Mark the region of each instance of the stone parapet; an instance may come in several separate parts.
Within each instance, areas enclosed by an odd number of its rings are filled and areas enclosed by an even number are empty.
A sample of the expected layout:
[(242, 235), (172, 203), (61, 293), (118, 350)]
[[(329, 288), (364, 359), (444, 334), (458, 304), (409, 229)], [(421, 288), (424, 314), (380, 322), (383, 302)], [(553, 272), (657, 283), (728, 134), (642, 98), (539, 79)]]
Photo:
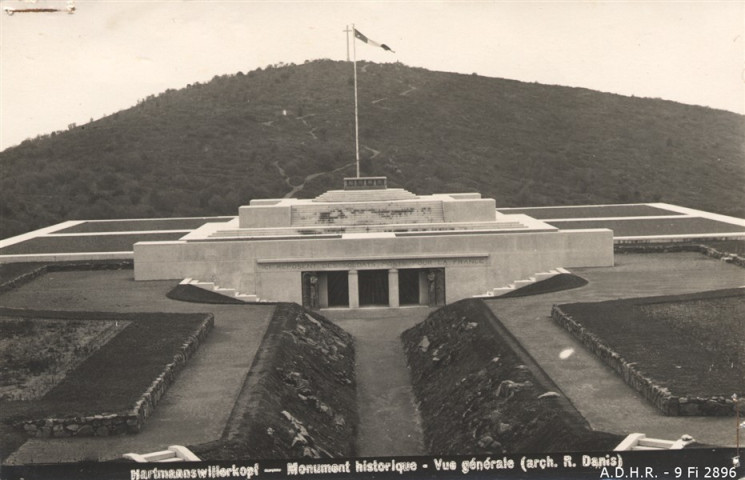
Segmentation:
[(291, 207), (280, 202), (276, 204), (254, 204), (239, 207), (239, 224), (240, 228), (268, 228), (287, 227), (291, 226)]
[(320, 195), (312, 200), (312, 202), (324, 202), (329, 203), (346, 202), (392, 201), (417, 199), (418, 197), (413, 193), (402, 189), (394, 188), (381, 190), (332, 190)]
[(485, 199), (457, 198), (441, 195), (442, 200), (443, 221), (448, 223), (459, 222), (494, 222), (496, 219), (496, 207), (495, 200), (489, 198)]
[(443, 222), (443, 202), (428, 200), (412, 200), (408, 201), (366, 202), (357, 202), (346, 204), (299, 204), (291, 207), (291, 225), (295, 227), (326, 225), (347, 225), (351, 226), (391, 224), (408, 224), (417, 223), (426, 224)]

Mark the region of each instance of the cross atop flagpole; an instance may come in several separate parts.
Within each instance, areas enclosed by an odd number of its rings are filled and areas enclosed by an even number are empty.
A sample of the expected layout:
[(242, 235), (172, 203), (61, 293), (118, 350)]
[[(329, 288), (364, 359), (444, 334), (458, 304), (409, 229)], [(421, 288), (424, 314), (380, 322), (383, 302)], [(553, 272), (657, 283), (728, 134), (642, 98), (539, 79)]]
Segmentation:
[(349, 34), (354, 30), (350, 30), (348, 24), (343, 31), (344, 32), (346, 33), (346, 60), (350, 62), (349, 42)]

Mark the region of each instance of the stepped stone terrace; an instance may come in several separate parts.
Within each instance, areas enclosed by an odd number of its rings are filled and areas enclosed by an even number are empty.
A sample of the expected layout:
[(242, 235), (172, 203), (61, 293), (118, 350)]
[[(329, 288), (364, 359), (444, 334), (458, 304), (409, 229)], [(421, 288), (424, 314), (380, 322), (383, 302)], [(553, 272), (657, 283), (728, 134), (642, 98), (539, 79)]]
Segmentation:
[(419, 196), (402, 189), (351, 191), (338, 190), (327, 192), (313, 199), (277, 199), (255, 200), (240, 209), (238, 218), (225, 224), (209, 224), (193, 232), (188, 238), (196, 239), (202, 237), (216, 238), (258, 236), (283, 236), (391, 232), (403, 235), (414, 232), (438, 232), (517, 230), (535, 230), (554, 231), (559, 229), (524, 215), (502, 215), (497, 213), (492, 199), (482, 199), (479, 194), (442, 194)]
[(503, 214), (497, 211), (494, 200), (482, 198), (478, 193), (418, 195), (400, 188), (387, 188), (384, 181), (376, 177), (370, 179), (347, 179), (345, 189), (329, 191), (313, 199), (259, 199), (239, 208), (239, 216), (225, 222), (208, 223), (175, 241), (138, 242), (135, 246), (135, 280), (187, 278), (233, 291), (244, 299), (293, 301), (312, 307), (333, 307), (356, 308), (362, 306), (438, 305), (485, 293), (536, 273), (564, 266), (607, 266), (613, 263), (613, 240), (611, 231), (603, 228), (565, 231), (524, 214)]

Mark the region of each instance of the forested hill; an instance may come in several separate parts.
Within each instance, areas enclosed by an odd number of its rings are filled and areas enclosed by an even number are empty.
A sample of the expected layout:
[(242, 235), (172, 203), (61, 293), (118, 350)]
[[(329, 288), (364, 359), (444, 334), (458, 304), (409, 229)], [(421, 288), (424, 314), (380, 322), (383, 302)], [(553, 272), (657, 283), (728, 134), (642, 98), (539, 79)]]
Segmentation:
[[(738, 216), (745, 216), (745, 116), (661, 100), (626, 97), (583, 89), (541, 85), (479, 76), (437, 72), (395, 64), (358, 63), (362, 175), (386, 175), (390, 185), (421, 193), (477, 191), (496, 200), (499, 207), (663, 201)], [(135, 106), (87, 124), (31, 140), (0, 153), (0, 238), (70, 219), (129, 218), (231, 214), (252, 198), (292, 196), (311, 197), (331, 188), (341, 188), (341, 177), (354, 175), (353, 64), (323, 60), (297, 65), (282, 65), (223, 77), (146, 98)]]

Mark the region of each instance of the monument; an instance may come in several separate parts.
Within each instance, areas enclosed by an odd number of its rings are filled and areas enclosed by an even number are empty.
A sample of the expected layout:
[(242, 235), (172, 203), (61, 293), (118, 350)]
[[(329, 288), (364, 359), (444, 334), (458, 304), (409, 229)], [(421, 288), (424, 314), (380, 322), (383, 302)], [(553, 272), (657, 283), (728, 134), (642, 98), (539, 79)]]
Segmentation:
[[(134, 245), (135, 280), (179, 279), (248, 301), (283, 301), (300, 303), (309, 308), (420, 305), (437, 306), (467, 297), (489, 293), (514, 281), (527, 278), (535, 273), (566, 266), (609, 266), (613, 264), (613, 232), (607, 229), (563, 231), (525, 215), (505, 215), (497, 212), (494, 199), (484, 199), (477, 193), (418, 195), (399, 188), (388, 188), (386, 177), (360, 177), (356, 53), (354, 59), (354, 82), (356, 177), (344, 179), (344, 190), (331, 190), (313, 199), (272, 199), (252, 200), (249, 205), (240, 207), (238, 217), (226, 222), (208, 223), (176, 241), (140, 242)], [(386, 45), (372, 42), (352, 25), (356, 39), (389, 50)]]
[(476, 295), (489, 295), (495, 288), (559, 267), (613, 266), (613, 233), (608, 229), (562, 230), (523, 214), (507, 215), (497, 212), (494, 199), (483, 198), (477, 193), (418, 195), (400, 188), (387, 188), (386, 177), (355, 177), (345, 179), (344, 190), (332, 190), (312, 199), (256, 199), (239, 208), (239, 215), (230, 221), (207, 223), (176, 241), (139, 242), (134, 245), (135, 280), (186, 279), (190, 282), (214, 284), (246, 301), (279, 301), (296, 302), (311, 308), (422, 305), (440, 305)]

